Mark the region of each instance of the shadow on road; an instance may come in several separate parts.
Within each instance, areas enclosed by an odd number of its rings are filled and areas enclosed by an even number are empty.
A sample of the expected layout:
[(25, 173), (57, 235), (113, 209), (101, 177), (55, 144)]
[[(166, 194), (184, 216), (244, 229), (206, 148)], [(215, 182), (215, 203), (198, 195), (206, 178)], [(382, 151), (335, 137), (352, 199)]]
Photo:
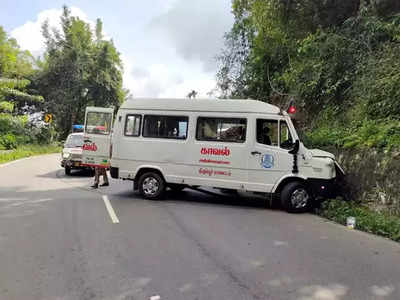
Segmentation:
[(58, 179), (61, 177), (63, 177), (63, 179), (76, 178), (82, 177), (83, 178), (92, 177), (95, 175), (90, 172), (91, 171), (85, 170), (71, 170), (71, 174), (69, 175), (65, 175), (64, 170), (62, 170), (58, 169), (58, 170), (47, 173), (46, 174), (36, 175), (36, 177), (43, 178), (47, 178)]
[(201, 188), (195, 189), (187, 188), (179, 192), (168, 190), (162, 200), (145, 200), (136, 190), (135, 193), (132, 189), (126, 190), (121, 190), (110, 193), (109, 195), (113, 196), (115, 202), (127, 203), (135, 201), (143, 201), (167, 203), (174, 203), (181, 202), (188, 203), (192, 205), (215, 205), (235, 207), (260, 208), (264, 209), (266, 208), (270, 208), (268, 199), (264, 197), (251, 195), (225, 194), (216, 189), (207, 188)]
[[(103, 194), (107, 194), (113, 197), (115, 202), (118, 202), (126, 204), (132, 203), (135, 201), (143, 201), (169, 203), (179, 202), (188, 203), (192, 205), (214, 205), (246, 208), (269, 209), (275, 209), (280, 207), (271, 207), (269, 199), (265, 196), (255, 195), (251, 193), (241, 194), (234, 192), (223, 192), (218, 189), (204, 187), (194, 188), (186, 188), (182, 191), (179, 192), (168, 189), (163, 199), (161, 200), (147, 200), (142, 198), (138, 191), (133, 191), (131, 182), (127, 181), (115, 180), (110, 177), (110, 187), (96, 190), (97, 193)], [(43, 178), (61, 179), (64, 181), (74, 180), (81, 178), (89, 178), (93, 176), (88, 170), (73, 170), (71, 175), (65, 175), (63, 169), (58, 169), (58, 170), (35, 176)], [(91, 191), (88, 187), (83, 189)]]
[(166, 201), (180, 201), (189, 203), (197, 205), (204, 203), (208, 204), (229, 206), (236, 207), (263, 208), (261, 209), (269, 208), (269, 202), (266, 197), (255, 196), (250, 194), (243, 195), (235, 194), (226, 194), (222, 193), (217, 190), (200, 188), (198, 189), (192, 189), (194, 190), (188, 188), (181, 192), (168, 191), (166, 195)]

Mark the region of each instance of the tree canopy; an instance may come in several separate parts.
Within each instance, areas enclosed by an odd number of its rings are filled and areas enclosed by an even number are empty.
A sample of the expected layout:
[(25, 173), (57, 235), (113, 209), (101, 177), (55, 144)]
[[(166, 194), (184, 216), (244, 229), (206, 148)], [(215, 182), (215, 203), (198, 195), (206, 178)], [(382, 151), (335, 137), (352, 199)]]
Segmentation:
[(36, 92), (28, 88), (30, 84), (30, 80), (27, 79), (33, 74), (34, 59), (29, 52), (20, 50), (16, 40), (8, 36), (0, 25), (0, 111), (11, 113), (19, 106), (22, 106), (26, 103), (35, 103), (43, 101), (43, 97), (39, 95), (31, 95)]
[[(327, 130), (319, 135), (319, 142), (323, 140), (342, 145), (354, 145), (347, 138), (356, 136), (360, 131), (368, 131), (371, 126), (379, 137), (370, 143), (357, 138), (358, 143), (376, 145), (383, 139), (382, 145), (400, 144), (400, 132), (396, 129), (390, 131), (391, 126), (400, 127), (398, 121), (400, 114), (400, 94), (398, 88), (400, 81), (398, 69), (400, 62), (399, 50), (400, 44), (400, 2), (396, 0), (324, 0), (232, 0), (232, 9), (235, 19), (232, 29), (225, 36), (225, 48), (219, 57), (218, 86), (222, 97), (254, 98), (274, 103), (284, 107), (291, 99), (295, 99), (299, 110), (298, 119), (302, 128), (315, 133), (317, 128)], [(395, 136), (388, 138), (387, 129)], [(325, 133), (333, 136), (327, 138)]]
[(46, 43), (45, 58), (42, 67), (42, 71), (37, 74), (36, 85), (46, 99), (45, 109), (54, 114), (58, 126), (63, 136), (69, 133), (72, 123), (82, 123), (84, 118), (84, 111), (86, 106), (113, 106), (118, 107), (125, 97), (126, 93), (122, 87), (122, 72), (123, 68), (120, 56), (112, 40), (105, 39), (102, 32), (102, 23), (99, 18), (94, 29), (90, 28), (90, 25), (77, 17), (71, 16), (70, 10), (64, 6), (61, 20), (62, 30), (58, 32), (55, 28), (50, 28), (47, 22), (43, 24), (42, 30)]

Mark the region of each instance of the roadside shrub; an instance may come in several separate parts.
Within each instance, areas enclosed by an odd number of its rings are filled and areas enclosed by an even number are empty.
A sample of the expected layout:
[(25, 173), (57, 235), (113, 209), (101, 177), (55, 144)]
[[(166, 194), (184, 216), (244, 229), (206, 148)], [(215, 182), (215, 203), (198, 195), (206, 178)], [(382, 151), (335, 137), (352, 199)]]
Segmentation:
[(47, 144), (51, 142), (52, 136), (52, 131), (50, 127), (48, 126), (42, 126), (36, 129), (35, 138), (37, 143), (40, 144)]
[(20, 116), (13, 116), (10, 114), (0, 113), (0, 136), (5, 136), (9, 134), (13, 135), (15, 139), (17, 145), (32, 144), (47, 144), (52, 142), (52, 138), (56, 135), (54, 128), (41, 124), (33, 124), (28, 122), (28, 118), (26, 115)]
[(0, 104), (0, 112), (9, 113), (11, 113), (12, 112), (14, 108), (14, 104), (11, 102), (5, 101), (1, 101)]
[(396, 44), (386, 44), (380, 51), (375, 53), (366, 59), (365, 63), (361, 65), (357, 71), (360, 75), (354, 83), (353, 93), (357, 101), (364, 103), (365, 111), (371, 118), (395, 118), (399, 119), (400, 111), (400, 75), (399, 71), (400, 65), (400, 58), (398, 54), (400, 50), (400, 46)]
[(4, 113), (0, 113), (0, 134), (4, 134), (11, 133), (15, 135), (16, 136), (21, 135), (25, 135), (27, 130), (26, 125), (27, 127), (27, 117), (25, 116), (13, 116), (10, 114)]
[(54, 144), (51, 144), (47, 145), (25, 145), (18, 147), (18, 149), (8, 153), (1, 153), (0, 151), (0, 164), (25, 157), (42, 154), (51, 153), (55, 153), (59, 152), (63, 149), (60, 145)]
[(305, 133), (305, 139), (307, 147), (317, 147), (324, 148), (332, 146), (346, 148), (366, 148), (385, 149), (389, 150), (393, 148), (400, 148), (400, 121), (396, 119), (372, 120), (366, 120), (354, 122), (348, 125), (330, 124), (332, 125), (322, 123), (321, 125)]
[(382, 213), (372, 211), (365, 207), (353, 202), (347, 202), (335, 199), (336, 200), (331, 200), (325, 201), (317, 212), (320, 215), (345, 226), (347, 217), (351, 216), (356, 218), (356, 229), (375, 234), (392, 239), (392, 240), (400, 242), (400, 216), (394, 216)]
[(12, 134), (7, 134), (3, 136), (0, 136), (0, 143), (6, 150), (15, 149), (17, 146), (17, 142), (16, 137)]
[(334, 127), (322, 126), (306, 133), (307, 138), (306, 139), (308, 147), (313, 148), (317, 147), (318, 148), (323, 148), (329, 146), (341, 146), (343, 142), (343, 138), (345, 135), (345, 130), (340, 127)]

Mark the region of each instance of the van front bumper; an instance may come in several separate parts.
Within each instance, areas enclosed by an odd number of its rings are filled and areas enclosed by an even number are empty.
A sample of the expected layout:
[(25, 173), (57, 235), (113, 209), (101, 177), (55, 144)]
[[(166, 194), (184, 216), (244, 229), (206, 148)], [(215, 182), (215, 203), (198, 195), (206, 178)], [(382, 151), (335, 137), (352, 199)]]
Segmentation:
[(337, 185), (336, 180), (335, 178), (331, 179), (330, 179), (309, 178), (307, 181), (311, 189), (314, 196), (314, 197), (319, 198), (336, 198), (339, 193), (339, 189)]

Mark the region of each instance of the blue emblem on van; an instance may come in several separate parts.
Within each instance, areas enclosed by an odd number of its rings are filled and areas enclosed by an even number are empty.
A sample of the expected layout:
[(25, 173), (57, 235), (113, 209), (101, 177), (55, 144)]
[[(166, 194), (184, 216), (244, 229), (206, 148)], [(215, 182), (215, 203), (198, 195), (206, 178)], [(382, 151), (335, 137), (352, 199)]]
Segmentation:
[(269, 154), (265, 154), (262, 158), (261, 165), (263, 168), (273, 168), (274, 166), (274, 158), (273, 156)]

